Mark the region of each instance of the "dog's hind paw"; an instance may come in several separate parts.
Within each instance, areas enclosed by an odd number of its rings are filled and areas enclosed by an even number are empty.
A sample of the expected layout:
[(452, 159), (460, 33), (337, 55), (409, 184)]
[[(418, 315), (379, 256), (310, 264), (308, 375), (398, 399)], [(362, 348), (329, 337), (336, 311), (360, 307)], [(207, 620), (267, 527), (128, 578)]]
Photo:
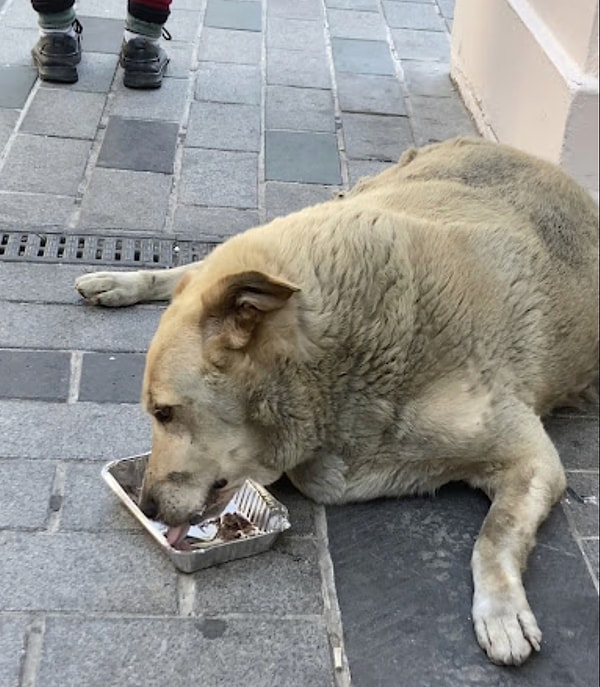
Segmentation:
[(473, 614), (474, 628), (478, 642), (493, 663), (501, 665), (520, 665), (525, 662), (533, 650), (540, 651), (542, 635), (536, 620), (527, 603), (523, 606), (517, 607), (505, 601), (491, 602), (478, 603), (479, 608), (474, 607)]
[(140, 276), (134, 272), (97, 272), (83, 275), (78, 278), (75, 283), (75, 288), (83, 298), (94, 304), (110, 307), (117, 307), (135, 304), (140, 301)]

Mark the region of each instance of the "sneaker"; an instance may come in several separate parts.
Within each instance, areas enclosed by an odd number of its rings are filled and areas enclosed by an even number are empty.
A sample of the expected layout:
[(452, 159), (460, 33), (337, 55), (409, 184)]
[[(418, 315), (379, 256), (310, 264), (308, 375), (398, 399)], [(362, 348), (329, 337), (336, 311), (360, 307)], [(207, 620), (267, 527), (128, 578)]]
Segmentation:
[(75, 21), (73, 25), (75, 36), (60, 32), (51, 32), (41, 36), (31, 51), (33, 59), (38, 71), (39, 78), (45, 81), (68, 83), (75, 83), (79, 79), (76, 66), (81, 60), (81, 40), (80, 36), (82, 29), (80, 22)]
[(123, 43), (120, 55), (120, 64), (124, 70), (124, 85), (129, 88), (146, 89), (157, 88), (161, 86), (164, 74), (169, 61), (168, 55), (158, 44), (140, 36)]

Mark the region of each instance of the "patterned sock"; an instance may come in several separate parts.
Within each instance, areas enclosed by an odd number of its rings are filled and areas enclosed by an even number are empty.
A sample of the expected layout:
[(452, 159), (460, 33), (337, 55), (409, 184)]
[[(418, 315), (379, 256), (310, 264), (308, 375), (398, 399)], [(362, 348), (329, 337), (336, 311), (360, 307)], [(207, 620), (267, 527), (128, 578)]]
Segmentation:
[(76, 19), (76, 15), (74, 5), (71, 8), (57, 13), (47, 14), (38, 14), (38, 18), (39, 30), (41, 35), (46, 35), (50, 33), (64, 33), (74, 37), (76, 34), (73, 24)]
[(128, 41), (134, 38), (141, 36), (154, 43), (158, 43), (161, 37), (162, 28), (162, 24), (157, 24), (143, 21), (134, 17), (128, 13), (127, 16), (124, 34), (124, 40)]

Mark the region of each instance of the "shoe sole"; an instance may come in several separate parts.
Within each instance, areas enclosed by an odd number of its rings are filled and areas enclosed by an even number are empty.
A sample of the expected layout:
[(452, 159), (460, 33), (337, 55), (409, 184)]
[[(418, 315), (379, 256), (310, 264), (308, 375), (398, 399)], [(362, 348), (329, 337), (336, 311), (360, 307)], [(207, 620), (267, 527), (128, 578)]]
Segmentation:
[(37, 69), (39, 78), (44, 81), (64, 83), (76, 83), (78, 80), (78, 76), (77, 67), (73, 65), (56, 65), (50, 66), (41, 64), (34, 58), (34, 63)]
[(168, 60), (164, 65), (163, 69), (159, 72), (154, 72), (140, 71), (124, 68), (123, 82), (126, 87), (134, 89), (154, 89), (159, 88), (162, 84), (163, 78), (169, 63)]

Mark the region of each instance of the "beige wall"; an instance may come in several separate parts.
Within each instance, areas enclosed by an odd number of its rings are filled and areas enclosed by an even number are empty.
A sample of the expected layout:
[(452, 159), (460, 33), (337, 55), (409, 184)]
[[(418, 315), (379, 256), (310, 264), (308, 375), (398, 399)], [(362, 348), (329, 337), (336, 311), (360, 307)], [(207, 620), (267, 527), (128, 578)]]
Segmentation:
[(456, 0), (452, 40), (452, 74), (483, 135), (512, 145), (560, 164), (597, 197), (598, 191), (598, 0)]

